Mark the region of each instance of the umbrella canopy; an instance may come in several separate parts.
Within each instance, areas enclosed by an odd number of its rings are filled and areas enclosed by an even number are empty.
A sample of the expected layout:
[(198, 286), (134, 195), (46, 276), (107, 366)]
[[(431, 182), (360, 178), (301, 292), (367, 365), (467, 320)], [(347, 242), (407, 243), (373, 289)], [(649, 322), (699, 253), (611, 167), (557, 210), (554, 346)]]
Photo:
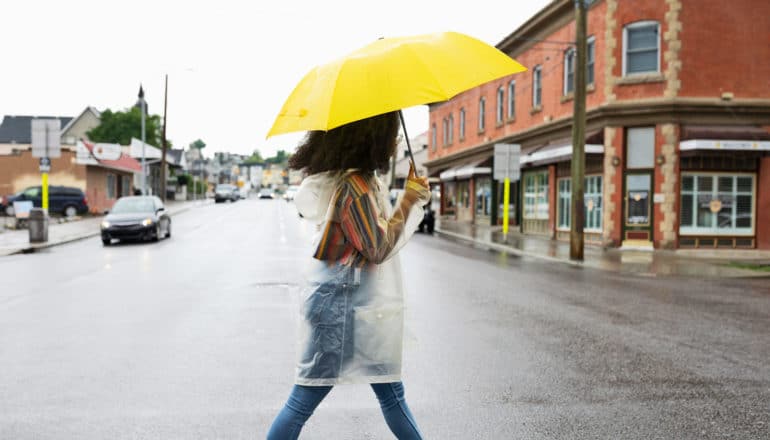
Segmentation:
[(299, 83), (284, 104), (267, 136), (306, 130), (329, 130), (351, 122), (417, 105), (445, 101), (462, 92), (495, 79), (526, 70), (522, 65), (496, 48), (469, 36), (454, 32), (446, 32), (407, 37), (383, 38), (355, 51), (344, 57), (312, 69)]

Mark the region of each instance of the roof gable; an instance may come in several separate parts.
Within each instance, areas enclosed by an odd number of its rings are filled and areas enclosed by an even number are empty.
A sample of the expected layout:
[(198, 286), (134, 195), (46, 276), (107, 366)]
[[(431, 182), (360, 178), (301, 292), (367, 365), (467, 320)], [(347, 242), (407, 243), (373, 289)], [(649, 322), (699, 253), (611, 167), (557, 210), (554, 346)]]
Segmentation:
[(61, 121), (61, 128), (66, 127), (73, 118), (72, 117), (50, 116), (13, 116), (5, 115), (0, 126), (0, 143), (13, 144), (31, 144), (31, 121), (34, 119), (57, 119)]

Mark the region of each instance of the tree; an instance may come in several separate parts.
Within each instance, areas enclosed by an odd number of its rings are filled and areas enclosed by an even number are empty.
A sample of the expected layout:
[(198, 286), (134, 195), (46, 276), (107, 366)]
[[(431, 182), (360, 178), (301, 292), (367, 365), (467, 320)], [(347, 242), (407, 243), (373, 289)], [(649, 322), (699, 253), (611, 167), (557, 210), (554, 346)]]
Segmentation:
[(258, 150), (254, 150), (251, 156), (244, 161), (244, 164), (247, 165), (263, 164), (265, 161), (261, 155), (260, 151)]
[(193, 142), (188, 146), (192, 149), (193, 148), (200, 150), (206, 147), (206, 143), (201, 140), (202, 139), (197, 139), (197, 140)]
[[(131, 143), (131, 138), (141, 139), (141, 109), (135, 107), (122, 111), (114, 112), (108, 109), (101, 113), (100, 122), (98, 126), (87, 132), (88, 138), (94, 142), (115, 143), (123, 145), (127, 145)], [(145, 121), (146, 143), (156, 146), (160, 146), (161, 141), (160, 130), (161, 124), (159, 115), (147, 115)]]
[(288, 161), (289, 155), (285, 150), (278, 150), (275, 156), (266, 159), (266, 162), (273, 164), (280, 164), (285, 162)]

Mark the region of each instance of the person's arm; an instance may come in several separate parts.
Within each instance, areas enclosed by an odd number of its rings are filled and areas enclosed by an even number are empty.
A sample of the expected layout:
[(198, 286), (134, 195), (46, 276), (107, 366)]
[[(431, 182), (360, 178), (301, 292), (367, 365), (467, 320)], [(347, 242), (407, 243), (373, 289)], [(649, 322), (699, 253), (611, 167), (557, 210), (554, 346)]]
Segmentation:
[(424, 205), (431, 197), (424, 178), (416, 178), (410, 173), (403, 196), (389, 219), (385, 220), (380, 216), (375, 197), (371, 190), (357, 197), (347, 198), (340, 208), (340, 222), (343, 232), (350, 243), (371, 263), (380, 264), (389, 257), (404, 233), (404, 228), (413, 207)]

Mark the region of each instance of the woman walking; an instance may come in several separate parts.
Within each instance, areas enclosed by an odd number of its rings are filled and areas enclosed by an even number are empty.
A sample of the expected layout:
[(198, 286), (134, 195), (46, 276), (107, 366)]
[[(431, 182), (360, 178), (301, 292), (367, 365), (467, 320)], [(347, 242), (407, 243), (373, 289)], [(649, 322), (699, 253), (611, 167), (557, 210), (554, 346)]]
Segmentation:
[(422, 206), (430, 200), (430, 193), (426, 177), (417, 177), (411, 168), (401, 199), (391, 208), (386, 190), (374, 172), (386, 170), (395, 151), (399, 122), (398, 113), (392, 112), (347, 124), (328, 131), (311, 131), (288, 163), (292, 168), (304, 170), (308, 175), (295, 196), (295, 204), (304, 218), (315, 223), (318, 233), (312, 249), (310, 284), (302, 299), (299, 355), (294, 386), (287, 402), (274, 421), (267, 436), (268, 440), (297, 439), (304, 424), (335, 384), (369, 383), (379, 401), (385, 419), (391, 431), (400, 440), (423, 439), (405, 400), (401, 376), (403, 325), (403, 296), (400, 266), (395, 255), (417, 228), (423, 216)]

